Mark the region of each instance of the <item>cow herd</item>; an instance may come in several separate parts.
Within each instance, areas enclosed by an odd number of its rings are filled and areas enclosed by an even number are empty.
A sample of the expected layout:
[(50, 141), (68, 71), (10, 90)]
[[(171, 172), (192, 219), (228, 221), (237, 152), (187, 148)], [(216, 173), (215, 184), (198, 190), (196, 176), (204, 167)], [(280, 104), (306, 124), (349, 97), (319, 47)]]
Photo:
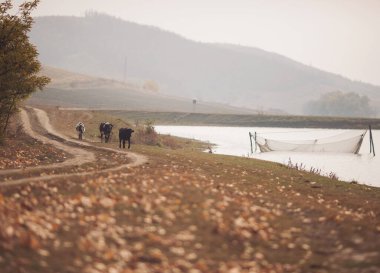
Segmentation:
[[(100, 137), (102, 142), (108, 143), (110, 141), (112, 134), (113, 125), (111, 123), (107, 122), (101, 122), (99, 126)], [(130, 128), (120, 128), (119, 131), (119, 148), (123, 147), (124, 149), (126, 141), (128, 142), (128, 149), (130, 149), (130, 143), (132, 134), (134, 130)], [(83, 135), (85, 131), (85, 127), (83, 123), (79, 122), (75, 127), (78, 134), (78, 139), (81, 140), (83, 139)]]
[(104, 138), (104, 142), (107, 143), (109, 142), (112, 131), (113, 125), (111, 123), (107, 122), (103, 122), (99, 124), (99, 129), (101, 141), (102, 143)]
[(78, 139), (81, 140), (82, 140), (84, 132), (85, 132), (85, 127), (83, 123), (82, 122), (78, 122), (80, 123), (77, 123), (76, 128), (76, 130), (78, 134)]

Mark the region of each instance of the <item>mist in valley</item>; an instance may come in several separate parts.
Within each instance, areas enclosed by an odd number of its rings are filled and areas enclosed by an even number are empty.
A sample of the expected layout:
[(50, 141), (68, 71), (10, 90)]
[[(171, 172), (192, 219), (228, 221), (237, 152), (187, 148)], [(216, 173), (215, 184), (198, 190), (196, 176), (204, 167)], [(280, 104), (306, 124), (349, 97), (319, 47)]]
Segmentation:
[[(191, 100), (196, 99), (199, 105), (218, 104), (219, 110), (210, 107), (209, 111), (220, 112), (228, 108), (233, 112), (346, 116), (375, 117), (380, 104), (380, 87), (360, 81), (355, 81), (336, 73), (330, 73), (279, 54), (252, 46), (244, 46), (228, 43), (228, 36), (223, 43), (195, 41), (176, 33), (153, 26), (139, 24), (101, 12), (88, 11), (82, 16), (43, 16), (36, 18), (36, 22), (31, 34), (31, 39), (39, 50), (41, 62), (48, 67), (59, 68), (70, 72), (94, 77), (85, 84), (75, 79), (68, 80), (66, 86), (54, 86), (55, 79), (50, 87), (55, 90), (51, 94), (55, 99), (54, 103), (87, 107), (93, 105), (106, 108), (132, 107), (129, 97), (133, 97), (135, 109), (147, 110), (170, 111), (174, 101), (182, 100), (183, 104), (175, 111), (193, 111)], [(326, 102), (326, 98), (330, 98), (340, 92), (345, 99), (338, 99), (333, 103)], [(34, 99), (44, 99), (53, 103), (47, 93), (35, 94)], [(68, 96), (58, 97), (61, 89), (76, 91)], [(80, 97), (75, 101), (72, 94), (76, 94)], [(153, 103), (158, 100), (168, 103)], [(246, 32), (247, 36), (256, 34)], [(57, 73), (56, 81), (61, 77)], [(47, 13), (44, 9), (42, 15)]]

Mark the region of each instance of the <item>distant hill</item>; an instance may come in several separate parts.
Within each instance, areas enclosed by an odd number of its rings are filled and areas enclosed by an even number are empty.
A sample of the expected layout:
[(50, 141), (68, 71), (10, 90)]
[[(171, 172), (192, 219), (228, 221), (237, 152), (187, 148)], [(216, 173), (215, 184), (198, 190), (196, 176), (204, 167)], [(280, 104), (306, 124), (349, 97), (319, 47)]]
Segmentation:
[(157, 85), (160, 93), (221, 103), (258, 109), (279, 109), (298, 115), (309, 100), (316, 99), (322, 94), (332, 91), (355, 92), (368, 96), (375, 106), (380, 106), (380, 87), (350, 80), (341, 76), (319, 70), (302, 64), (285, 57), (259, 49), (233, 45), (209, 44), (191, 41), (180, 36), (157, 28), (124, 21), (110, 16), (97, 14), (89, 14), (84, 17), (38, 17), (31, 33), (31, 40), (37, 45), (42, 63), (76, 72), (118, 80), (150, 80)]
[(119, 87), (132, 87), (131, 85), (119, 81), (98, 77), (86, 75), (84, 74), (76, 73), (62, 69), (49, 66), (43, 66), (40, 73), (42, 75), (48, 76), (52, 80), (48, 85), (49, 88), (72, 89), (88, 88), (95, 87), (112, 87), (110, 88)]
[[(51, 83), (41, 92), (34, 93), (28, 101), (29, 104), (36, 105), (46, 105), (70, 108), (100, 109), (115, 110), (142, 111), (156, 111), (196, 113), (237, 114), (257, 114), (258, 112), (254, 110), (209, 102), (202, 101), (198, 101), (194, 105), (192, 99), (161, 94), (149, 89), (145, 82), (139, 83), (124, 82), (80, 74), (48, 66), (44, 66), (41, 73), (51, 78)], [(267, 114), (279, 113), (273, 112)]]

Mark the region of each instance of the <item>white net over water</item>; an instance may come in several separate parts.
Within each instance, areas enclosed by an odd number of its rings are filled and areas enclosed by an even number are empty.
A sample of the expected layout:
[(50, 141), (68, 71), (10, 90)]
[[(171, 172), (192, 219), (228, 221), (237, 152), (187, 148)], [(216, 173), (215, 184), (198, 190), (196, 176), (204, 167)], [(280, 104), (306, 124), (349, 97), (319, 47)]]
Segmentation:
[(310, 152), (324, 152), (347, 153), (358, 153), (360, 149), (366, 130), (364, 131), (349, 131), (345, 132), (332, 136), (306, 140), (281, 140), (266, 138), (256, 133), (255, 138), (256, 143), (259, 147), (261, 152), (278, 151)]

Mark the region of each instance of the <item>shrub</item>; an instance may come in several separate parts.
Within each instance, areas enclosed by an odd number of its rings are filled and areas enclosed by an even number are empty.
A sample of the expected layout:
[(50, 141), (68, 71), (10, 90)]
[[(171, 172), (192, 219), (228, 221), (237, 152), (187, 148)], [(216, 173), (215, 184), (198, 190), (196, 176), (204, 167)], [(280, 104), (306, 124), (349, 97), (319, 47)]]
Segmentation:
[(146, 120), (145, 123), (145, 133), (148, 134), (157, 134), (153, 125), (154, 123), (154, 122), (150, 120)]
[(161, 136), (161, 141), (164, 147), (167, 147), (173, 149), (177, 149), (181, 147), (181, 146), (175, 138), (170, 136)]
[(142, 126), (138, 123), (136, 123), (137, 125), (135, 132), (135, 137), (133, 138), (135, 143), (149, 145), (159, 145), (159, 136), (155, 130), (154, 125), (153, 127), (154, 122), (150, 120), (146, 120), (144, 124)]

